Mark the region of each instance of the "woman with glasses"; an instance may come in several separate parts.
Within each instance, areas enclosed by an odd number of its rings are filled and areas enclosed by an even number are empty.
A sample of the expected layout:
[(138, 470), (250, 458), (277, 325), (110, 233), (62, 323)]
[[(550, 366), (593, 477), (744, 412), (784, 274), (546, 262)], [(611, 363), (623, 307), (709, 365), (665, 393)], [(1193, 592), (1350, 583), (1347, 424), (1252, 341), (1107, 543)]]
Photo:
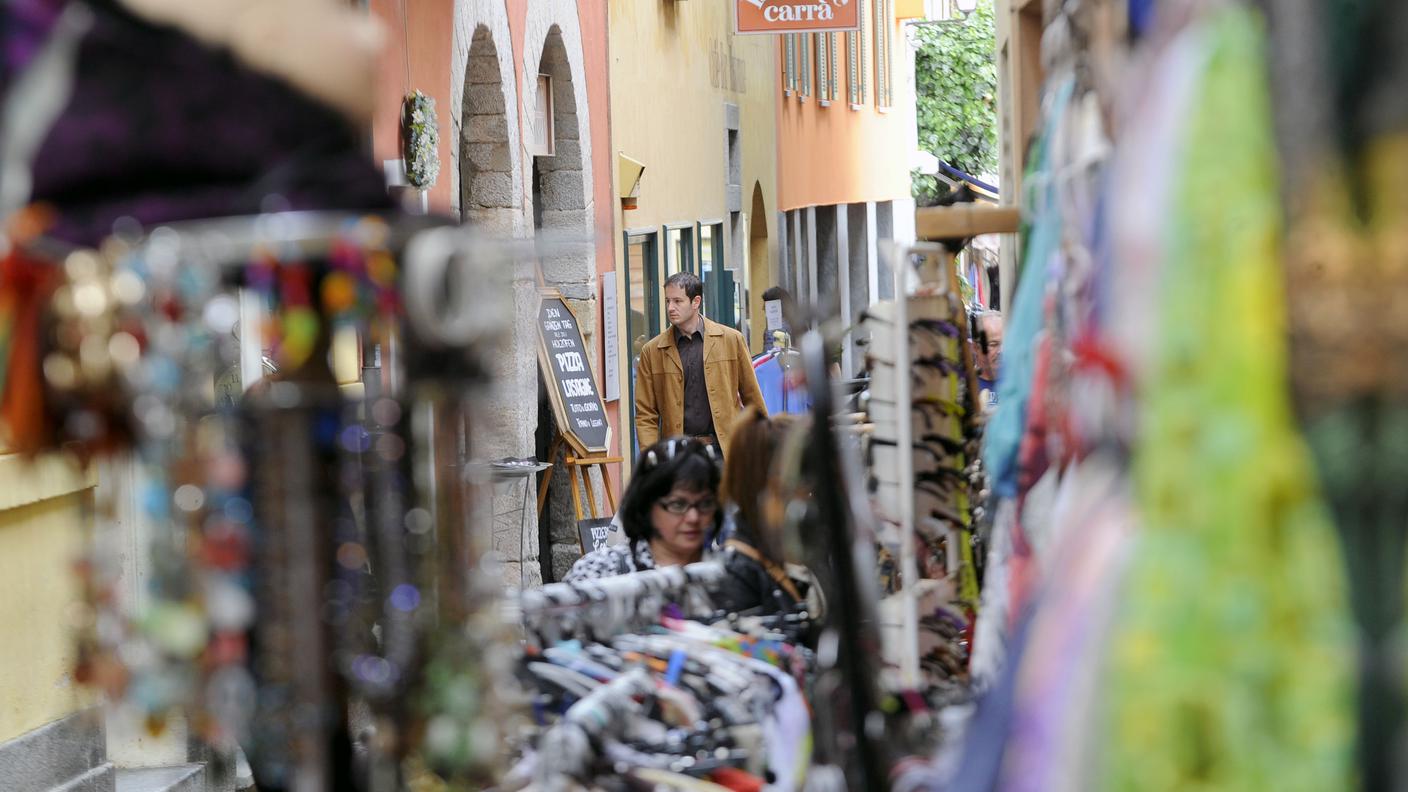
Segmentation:
[(585, 555), (575, 563), (565, 578), (566, 582), (612, 576), (661, 567), (687, 564), (701, 560), (707, 543), (712, 539), (719, 525), (717, 493), (720, 475), (716, 454), (711, 446), (690, 438), (674, 438), (656, 443), (642, 452), (621, 502), (619, 519), (628, 542), (624, 545), (608, 546)]

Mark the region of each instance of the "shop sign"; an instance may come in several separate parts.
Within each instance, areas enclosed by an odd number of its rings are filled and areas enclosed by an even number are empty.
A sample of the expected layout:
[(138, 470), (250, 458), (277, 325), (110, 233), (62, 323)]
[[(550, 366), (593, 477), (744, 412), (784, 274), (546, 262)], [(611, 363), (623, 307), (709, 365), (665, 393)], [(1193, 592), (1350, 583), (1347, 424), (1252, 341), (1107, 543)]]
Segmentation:
[(577, 524), (579, 535), (579, 543), (584, 554), (610, 546), (627, 544), (624, 533), (619, 525), (615, 524), (614, 518), (608, 517), (579, 520)]
[(859, 4), (866, 0), (735, 0), (735, 34), (775, 34), (828, 31), (854, 31), (860, 28)]
[(538, 317), (540, 367), (546, 380), (550, 383), (548, 388), (558, 429), (579, 456), (606, 453), (609, 440), (609, 426), (604, 405), (591, 372), (582, 333), (575, 316), (560, 294), (553, 290), (543, 290)]

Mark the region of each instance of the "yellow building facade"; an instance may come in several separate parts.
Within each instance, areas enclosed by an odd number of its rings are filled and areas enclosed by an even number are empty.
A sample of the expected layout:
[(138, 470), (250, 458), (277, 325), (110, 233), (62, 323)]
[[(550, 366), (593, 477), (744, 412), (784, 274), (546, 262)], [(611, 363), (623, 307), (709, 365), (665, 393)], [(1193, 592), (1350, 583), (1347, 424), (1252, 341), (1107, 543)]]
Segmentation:
[[(63, 459), (48, 457), (34, 460), (8, 453), (0, 455), (0, 627), (6, 639), (0, 642), (0, 778), (15, 775), (17, 762), (26, 762), (25, 781), (59, 781), (88, 768), (83, 747), (101, 744), (101, 728), (95, 719), (78, 717), (95, 699), (74, 680), (76, 657), (73, 626), (82, 601), (79, 581), (73, 567), (82, 550), (94, 479)], [(33, 755), (54, 742), (47, 735), (60, 735), (67, 741), (70, 755), (49, 760)]]
[(608, 396), (617, 395), (623, 405), (619, 449), (627, 460), (633, 456), (632, 384), (635, 358), (642, 344), (665, 328), (662, 283), (673, 273), (689, 269), (705, 280), (705, 315), (743, 331), (755, 353), (761, 350), (763, 330), (761, 292), (776, 282), (778, 237), (775, 36), (735, 36), (729, 2), (640, 2), (636, 0), (611, 0), (608, 17), (612, 145), (617, 157), (614, 189), (616, 250), (615, 265), (616, 332), (606, 331), (607, 364)]

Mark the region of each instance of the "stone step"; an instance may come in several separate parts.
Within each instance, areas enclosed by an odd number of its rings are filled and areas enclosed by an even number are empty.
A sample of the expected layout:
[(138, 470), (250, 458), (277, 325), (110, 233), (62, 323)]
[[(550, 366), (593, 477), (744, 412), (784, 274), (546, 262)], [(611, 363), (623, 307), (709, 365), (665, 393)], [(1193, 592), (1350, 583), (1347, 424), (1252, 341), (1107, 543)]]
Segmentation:
[(114, 784), (115, 772), (113, 766), (109, 763), (104, 763), (58, 786), (52, 787), (50, 792), (114, 792)]
[(176, 766), (117, 770), (115, 792), (205, 792), (205, 764), (185, 764)]
[(91, 709), (75, 713), (46, 724), (0, 744), (0, 788), (7, 792), (48, 792), (52, 790), (71, 790), (85, 792), (112, 792), (112, 767), (106, 761), (104, 724), (99, 710)]

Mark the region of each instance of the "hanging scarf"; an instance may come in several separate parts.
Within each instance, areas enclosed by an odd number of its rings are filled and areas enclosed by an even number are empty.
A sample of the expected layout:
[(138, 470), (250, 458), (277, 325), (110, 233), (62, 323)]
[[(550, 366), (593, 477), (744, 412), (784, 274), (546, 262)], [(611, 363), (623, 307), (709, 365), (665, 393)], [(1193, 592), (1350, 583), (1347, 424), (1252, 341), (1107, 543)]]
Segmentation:
[(1140, 391), (1143, 413), (1134, 469), (1138, 504), (1147, 527), (1135, 552), (1111, 655), (1104, 788), (1123, 790), (1322, 790), (1351, 788), (1351, 645), (1345, 617), (1345, 584), (1333, 535), (1317, 500), (1305, 450), (1293, 429), (1286, 383), (1285, 309), (1279, 268), (1281, 226), (1260, 24), (1254, 13), (1238, 5), (1209, 12), (1197, 25), (1211, 49), (1180, 149), (1150, 154), (1180, 158), (1184, 170), (1175, 183), (1164, 270), (1159, 285), (1158, 341)]

